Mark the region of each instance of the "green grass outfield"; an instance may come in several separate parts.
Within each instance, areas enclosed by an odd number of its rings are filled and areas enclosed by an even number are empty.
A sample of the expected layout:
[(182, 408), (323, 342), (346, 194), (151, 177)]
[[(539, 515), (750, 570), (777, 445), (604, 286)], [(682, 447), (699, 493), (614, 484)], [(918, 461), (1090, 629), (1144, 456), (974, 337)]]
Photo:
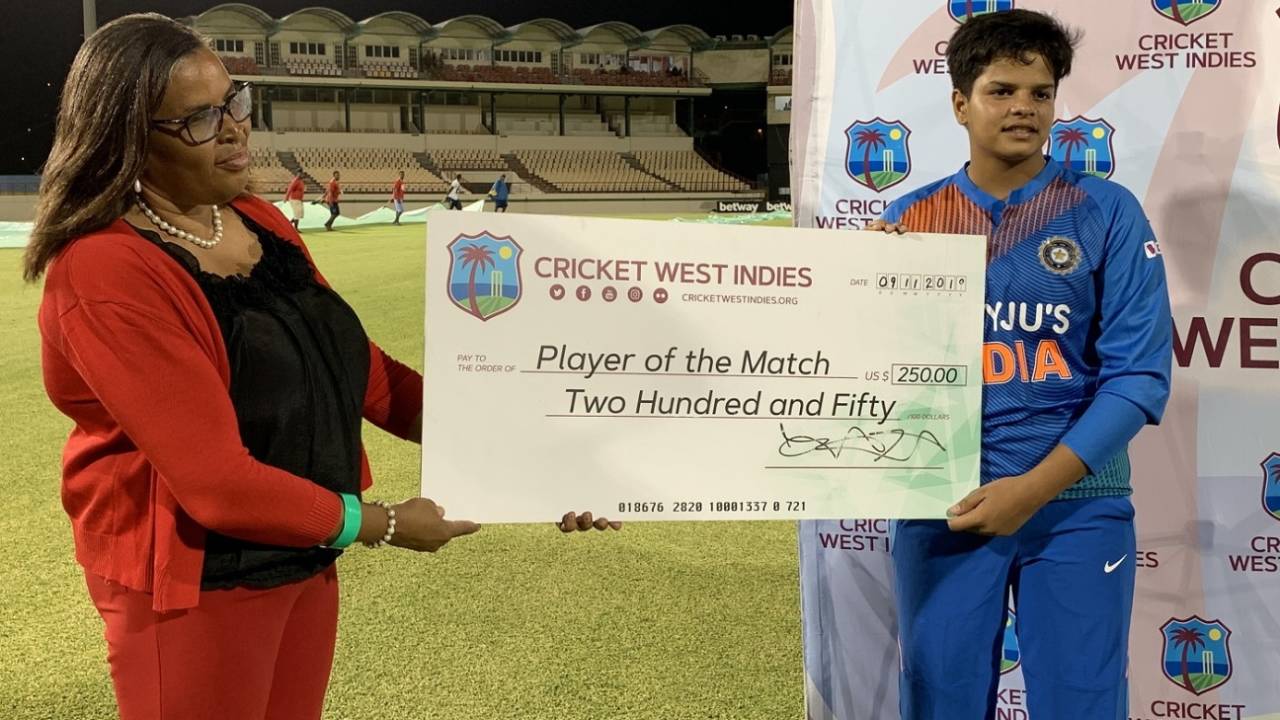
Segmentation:
[[(621, 532), (561, 536), (549, 520), (544, 526), (490, 526), (434, 555), (356, 547), (339, 561), (342, 601), (339, 637), (325, 717), (335, 719), (657, 718), (802, 718), (803, 684), (795, 523), (631, 523)], [(4, 398), (4, 430), (0, 434), (0, 475), (6, 484), (0, 526), (0, 715), (6, 720), (115, 718), (100, 618), (92, 608), (72, 552), (69, 523), (59, 504), (58, 457), (70, 423), (49, 404), (41, 384), (35, 315), (41, 291), (20, 281), (20, 250), (0, 250), (0, 390)], [(422, 368), (423, 225), (309, 233), (307, 239), (322, 271), (359, 314), (369, 332), (392, 356)], [(417, 493), (418, 448), (368, 426), (364, 435), (376, 478), (370, 498), (400, 499)]]

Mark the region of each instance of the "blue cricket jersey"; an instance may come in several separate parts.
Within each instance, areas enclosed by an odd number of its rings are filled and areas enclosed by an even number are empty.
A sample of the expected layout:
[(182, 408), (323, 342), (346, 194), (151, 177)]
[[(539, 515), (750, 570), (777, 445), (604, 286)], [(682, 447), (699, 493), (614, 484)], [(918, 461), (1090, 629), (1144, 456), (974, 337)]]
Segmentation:
[(1091, 175), (1075, 172), (1049, 159), (1043, 171), (1003, 202), (987, 194), (971, 182), (966, 169), (904, 196), (890, 205), (883, 218), (915, 232), (978, 234), (988, 237), (983, 360), (982, 482), (1024, 473), (1036, 465), (1059, 443), (1065, 443), (1084, 461), (1091, 473), (1059, 497), (1091, 497), (1130, 494), (1127, 445), (1145, 423), (1158, 423), (1169, 395), (1172, 325), (1162, 253), (1138, 200), (1122, 186)]

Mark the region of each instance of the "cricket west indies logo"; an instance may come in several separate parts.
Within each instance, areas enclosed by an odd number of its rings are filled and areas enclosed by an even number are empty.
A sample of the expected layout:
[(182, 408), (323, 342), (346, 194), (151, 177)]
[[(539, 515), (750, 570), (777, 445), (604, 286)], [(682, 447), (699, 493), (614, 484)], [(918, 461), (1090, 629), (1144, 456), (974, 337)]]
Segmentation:
[(1011, 672), (1020, 665), (1020, 650), (1016, 633), (1016, 612), (1010, 608), (1007, 612), (1006, 621), (1003, 634), (1000, 673), (1005, 674)]
[(1114, 151), (1112, 140), (1115, 130), (1105, 119), (1090, 119), (1078, 116), (1072, 119), (1055, 121), (1050, 132), (1050, 154), (1056, 161), (1073, 170), (1090, 174), (1104, 179), (1110, 178), (1114, 171)]
[(1155, 10), (1163, 16), (1185, 26), (1202, 19), (1218, 9), (1222, 0), (1152, 0), (1152, 4)]
[(495, 237), (486, 231), (474, 236), (460, 235), (448, 245), (450, 256), (448, 292), (450, 299), (457, 307), (481, 320), (487, 320), (509, 310), (517, 304), (522, 294), (520, 263), (522, 249), (511, 237)]
[(1280, 453), (1274, 452), (1262, 461), (1263, 477), (1262, 500), (1264, 508), (1274, 519), (1280, 520)]
[(969, 19), (982, 15), (1010, 10), (1014, 7), (1014, 0), (947, 0), (948, 11), (952, 19), (959, 23), (963, 23)]
[(1231, 632), (1220, 620), (1206, 621), (1194, 615), (1187, 619), (1172, 618), (1161, 627), (1164, 642), (1162, 669), (1165, 676), (1175, 684), (1198, 696), (1226, 683), (1232, 675), (1232, 662), (1229, 644)]
[(878, 117), (870, 121), (856, 121), (845, 130), (847, 140), (846, 169), (852, 179), (874, 191), (880, 192), (901, 182), (909, 175), (911, 167), (908, 140), (911, 130), (900, 121), (887, 121)]

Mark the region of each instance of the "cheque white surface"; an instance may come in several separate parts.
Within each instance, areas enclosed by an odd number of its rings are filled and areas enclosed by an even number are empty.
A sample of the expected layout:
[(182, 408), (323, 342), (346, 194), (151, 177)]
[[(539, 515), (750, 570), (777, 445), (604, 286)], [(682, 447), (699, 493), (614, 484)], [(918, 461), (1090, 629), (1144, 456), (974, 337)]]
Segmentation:
[(936, 518), (979, 483), (982, 316), (985, 240), (976, 236), (904, 235), (528, 215), (480, 215), (435, 211), (428, 218), (422, 492), (448, 508), (449, 516), (485, 522), (549, 522), (571, 509), (619, 519), (747, 519), (893, 517)]

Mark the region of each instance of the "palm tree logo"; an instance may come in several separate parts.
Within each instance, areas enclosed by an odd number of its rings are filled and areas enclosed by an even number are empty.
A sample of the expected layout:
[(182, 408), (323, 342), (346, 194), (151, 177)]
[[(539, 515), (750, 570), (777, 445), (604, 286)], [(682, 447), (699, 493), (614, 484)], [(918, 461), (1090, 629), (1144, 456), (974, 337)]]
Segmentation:
[(874, 191), (880, 192), (902, 181), (910, 172), (910, 158), (908, 144), (909, 128), (899, 121), (887, 121), (879, 118), (869, 121), (856, 121), (845, 130), (848, 143), (846, 158), (846, 170), (853, 180)]
[(1276, 520), (1280, 520), (1280, 452), (1273, 452), (1260, 463), (1263, 470), (1263, 480), (1262, 497), (1264, 509)]
[(1220, 0), (1152, 0), (1154, 9), (1165, 17), (1185, 26), (1201, 19), (1216, 10), (1220, 4)]
[(864, 184), (873, 189), (879, 189), (871, 173), (871, 152), (884, 146), (884, 133), (877, 129), (863, 129), (856, 134), (855, 141), (858, 147), (864, 150), (862, 161)]
[(1171, 637), (1176, 649), (1181, 647), (1180, 664), (1180, 679), (1184, 688), (1195, 693), (1196, 689), (1191, 677), (1188, 659), (1191, 650), (1204, 647), (1204, 634), (1198, 629), (1187, 627), (1183, 627), (1175, 630)]
[(1066, 148), (1062, 163), (1070, 168), (1073, 150), (1087, 145), (1087, 138), (1083, 130), (1078, 127), (1065, 127), (1058, 130), (1054, 133), (1054, 139), (1057, 146)]
[(1166, 677), (1180, 687), (1198, 696), (1226, 683), (1232, 674), (1232, 663), (1228, 642), (1231, 631), (1220, 620), (1207, 621), (1197, 616), (1184, 619), (1170, 619), (1161, 629), (1165, 643), (1163, 670)]
[(1103, 118), (1094, 119), (1078, 116), (1067, 120), (1057, 120), (1050, 130), (1050, 156), (1070, 169), (1106, 179), (1112, 175), (1115, 169), (1113, 141), (1115, 128)]
[(470, 312), (478, 317), (482, 317), (477, 301), (476, 288), (476, 280), (477, 272), (487, 266), (491, 267), (495, 265), (491, 250), (475, 245), (468, 245), (463, 248), (461, 255), (463, 270), (470, 266), (467, 296)]
[(460, 236), (449, 244), (450, 260), (448, 293), (452, 302), (461, 309), (481, 320), (487, 320), (510, 309), (519, 301), (521, 294), (519, 259), (522, 248), (510, 237), (497, 238), (484, 233), (477, 236)]
[(1014, 0), (948, 0), (948, 12), (956, 22), (963, 23), (975, 17), (996, 12), (1002, 12), (1014, 8)]

